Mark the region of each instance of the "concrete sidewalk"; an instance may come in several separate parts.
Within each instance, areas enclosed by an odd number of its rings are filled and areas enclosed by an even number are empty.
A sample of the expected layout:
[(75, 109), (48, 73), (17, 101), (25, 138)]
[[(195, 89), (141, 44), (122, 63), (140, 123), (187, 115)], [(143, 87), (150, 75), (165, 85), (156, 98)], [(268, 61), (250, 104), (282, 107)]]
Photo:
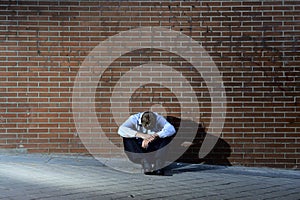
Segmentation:
[(202, 165), (173, 164), (168, 173), (169, 176), (160, 177), (158, 176), (146, 176), (142, 173), (138, 174), (130, 174), (114, 170), (105, 166), (91, 157), (75, 156), (24, 154), (17, 155), (11, 154), (0, 155), (0, 199), (14, 199), (18, 200), (35, 199), (68, 199), (72, 200), (77, 199), (98, 199), (96, 200), (116, 199), (219, 199), (300, 199), (300, 171), (259, 168), (229, 167)]

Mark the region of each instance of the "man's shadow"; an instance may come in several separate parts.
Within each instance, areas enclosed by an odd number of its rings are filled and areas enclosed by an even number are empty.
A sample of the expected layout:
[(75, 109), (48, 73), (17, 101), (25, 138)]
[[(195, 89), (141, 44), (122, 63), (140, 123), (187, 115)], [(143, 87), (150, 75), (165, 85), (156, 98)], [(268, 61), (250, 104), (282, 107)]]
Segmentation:
[[(176, 134), (173, 139), (176, 147), (172, 145), (169, 150), (169, 154), (173, 152), (178, 148), (186, 148), (186, 151), (178, 159), (173, 162), (178, 163), (185, 163), (185, 165), (192, 164), (201, 164), (199, 163), (211, 165), (232, 166), (228, 159), (231, 154), (231, 150), (230, 146), (226, 141), (221, 138), (217, 138), (214, 136), (205, 132), (205, 128), (202, 125), (189, 120), (183, 120), (179, 118), (171, 116), (166, 116), (166, 120), (172, 124), (176, 130)], [(204, 140), (208, 135), (210, 139), (217, 141), (214, 146), (210, 152), (203, 158), (199, 158), (199, 153)], [(194, 137), (188, 137), (191, 133), (191, 129), (188, 127), (194, 127), (192, 131), (197, 131)], [(172, 163), (168, 168), (177, 168)], [(200, 167), (199, 170), (203, 170), (203, 167)], [(192, 171), (195, 171), (195, 167), (193, 167)], [(179, 169), (175, 171), (181, 171)], [(180, 131), (178, 131), (180, 126)], [(184, 125), (184, 127), (181, 126)]]

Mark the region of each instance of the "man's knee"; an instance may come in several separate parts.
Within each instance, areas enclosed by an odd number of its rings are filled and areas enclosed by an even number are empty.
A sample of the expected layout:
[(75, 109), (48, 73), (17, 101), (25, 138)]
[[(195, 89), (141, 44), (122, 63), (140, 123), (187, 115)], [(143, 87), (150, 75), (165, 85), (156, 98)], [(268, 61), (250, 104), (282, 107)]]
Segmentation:
[(127, 156), (130, 161), (134, 163), (140, 163), (141, 161), (141, 155), (139, 155), (139, 153), (143, 153), (141, 148), (139, 144), (139, 141), (135, 138), (123, 138), (124, 149)]
[(135, 152), (139, 150), (140, 150), (140, 146), (142, 146), (138, 143), (142, 143), (138, 140), (140, 139), (132, 138), (123, 138), (123, 141), (124, 149), (128, 151)]
[(164, 147), (165, 146), (170, 143), (171, 139), (172, 138), (167, 137), (165, 138), (160, 138), (158, 139), (154, 142), (157, 147), (158, 149), (159, 147), (159, 149)]

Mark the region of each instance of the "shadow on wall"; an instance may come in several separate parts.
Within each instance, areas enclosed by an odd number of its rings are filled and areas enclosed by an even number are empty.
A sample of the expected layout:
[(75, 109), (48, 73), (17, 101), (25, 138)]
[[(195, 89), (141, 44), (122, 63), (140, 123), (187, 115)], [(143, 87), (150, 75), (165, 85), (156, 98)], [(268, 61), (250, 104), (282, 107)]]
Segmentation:
[[(167, 120), (174, 126), (177, 132), (180, 126), (180, 123), (184, 124), (183, 131), (180, 132), (180, 136), (178, 132), (174, 139), (177, 145), (181, 146), (183, 148), (188, 148), (185, 152), (181, 157), (176, 160), (176, 162), (182, 162), (196, 164), (202, 163), (214, 165), (218, 165), (231, 166), (231, 164), (228, 159), (231, 154), (231, 150), (230, 146), (226, 141), (221, 138), (213, 138), (218, 140), (217, 142), (211, 151), (203, 158), (199, 158), (198, 154), (199, 154), (200, 149), (205, 137), (209, 134), (205, 132), (205, 128), (201, 125), (189, 120), (184, 120), (184, 121), (179, 118), (171, 116), (167, 116)], [(193, 141), (188, 141), (184, 139), (190, 133), (189, 128), (185, 125), (190, 125), (190, 127), (198, 127), (196, 136), (194, 137)], [(170, 148), (170, 153), (176, 149)], [(211, 138), (216, 136), (209, 135)]]

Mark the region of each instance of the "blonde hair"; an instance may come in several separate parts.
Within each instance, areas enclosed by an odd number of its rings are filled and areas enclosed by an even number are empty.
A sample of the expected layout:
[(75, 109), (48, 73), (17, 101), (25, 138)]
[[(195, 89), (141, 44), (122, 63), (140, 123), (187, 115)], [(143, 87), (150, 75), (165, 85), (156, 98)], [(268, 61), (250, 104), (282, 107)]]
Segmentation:
[(141, 122), (143, 127), (148, 128), (152, 128), (155, 124), (156, 120), (156, 116), (153, 112), (149, 111), (145, 112), (144, 112), (141, 118)]

